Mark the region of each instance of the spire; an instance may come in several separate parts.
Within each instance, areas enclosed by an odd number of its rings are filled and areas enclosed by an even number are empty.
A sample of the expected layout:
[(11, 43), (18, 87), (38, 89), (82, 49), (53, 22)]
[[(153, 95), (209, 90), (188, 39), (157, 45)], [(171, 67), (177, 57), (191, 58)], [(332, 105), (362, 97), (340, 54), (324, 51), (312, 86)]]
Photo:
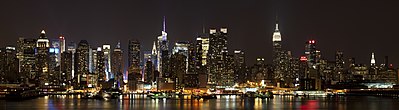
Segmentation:
[(371, 66), (375, 66), (375, 62), (374, 53), (372, 51), (371, 62)]
[(276, 17), (276, 21), (275, 28), (275, 32), (274, 30), (272, 41), (282, 41), (281, 34), (279, 30), (278, 19), (277, 15)]
[(118, 41), (118, 43), (116, 47), (117, 48), (119, 49), (120, 47), (120, 41)]
[(275, 21), (276, 24), (275, 31), (279, 31), (278, 19), (278, 15), (276, 15), (276, 23)]
[(164, 15), (163, 18), (163, 31), (166, 32), (166, 20), (164, 19), (166, 19)]
[(41, 34), (45, 34), (45, 30), (43, 30), (42, 29)]
[(156, 54), (156, 44), (154, 40), (153, 45), (152, 54)]
[(165, 41), (167, 40), (167, 35), (166, 28), (166, 24), (165, 15), (163, 18), (163, 29), (161, 33), (162, 34), (161, 37), (162, 35), (162, 40)]

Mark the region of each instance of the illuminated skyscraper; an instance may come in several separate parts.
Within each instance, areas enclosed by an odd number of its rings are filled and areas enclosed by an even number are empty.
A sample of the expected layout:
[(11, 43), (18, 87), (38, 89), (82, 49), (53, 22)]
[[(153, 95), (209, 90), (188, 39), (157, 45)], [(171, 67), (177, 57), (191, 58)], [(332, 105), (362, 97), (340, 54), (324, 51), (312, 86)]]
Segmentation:
[(114, 49), (112, 53), (111, 62), (112, 63), (111, 70), (114, 76), (116, 82), (117, 81), (121, 83), (123, 82), (123, 73), (124, 75), (123, 68), (124, 66), (123, 65), (124, 61), (123, 63), (123, 52), (120, 46), (120, 42), (119, 41), (117, 45)]
[(95, 64), (96, 68), (96, 72), (95, 73), (97, 74), (98, 78), (98, 83), (101, 84), (107, 80), (106, 73), (105, 62), (104, 62), (105, 60), (104, 59), (105, 55), (104, 57), (104, 52), (102, 51), (102, 47), (97, 47), (97, 55), (96, 66)]
[(37, 38), (36, 48), (37, 54), (36, 52), (37, 64), (37, 68), (39, 76), (39, 81), (41, 86), (48, 85), (49, 83), (49, 78), (48, 80), (49, 72), (49, 48), (50, 46), (49, 41), (44, 30), (42, 30), (42, 31), (38, 39)]
[(114, 77), (111, 70), (111, 46), (108, 44), (104, 44), (102, 48), (102, 49), (104, 56), (105, 71), (106, 73), (106, 81), (108, 81), (110, 79), (114, 78)]
[(370, 66), (376, 66), (376, 62), (374, 57), (374, 53), (371, 54), (371, 59)]
[(62, 53), (66, 51), (66, 47), (64, 46), (66, 45), (65, 42), (65, 37), (62, 35), (60, 35), (59, 38), (59, 43), (60, 53)]
[(0, 73), (1, 71), (0, 76), (2, 76), (1, 80), (0, 78), (0, 83), (18, 83), (16, 84), (21, 83), (21, 77), (19, 73), (18, 75), (18, 71), (19, 61), (17, 57), (16, 47), (15, 46), (7, 45), (5, 49), (1, 49), (0, 52), (1, 50), (0, 55), (1, 53), (0, 57), (2, 61), (0, 61)]
[(282, 48), (282, 41), (281, 34), (279, 29), (279, 25), (276, 21), (276, 24), (272, 39), (273, 45), (273, 60), (274, 74), (276, 79), (279, 80), (284, 80), (285, 74), (286, 73), (284, 68), (284, 64), (286, 61), (285, 57), (285, 52)]
[(29, 38), (25, 39), (26, 38), (20, 38), (17, 45), (19, 45), (19, 49), (17, 49), (17, 58), (19, 54), (20, 63), (19, 70), (20, 74), (22, 74), (22, 77), (26, 78), (30, 83), (34, 83), (38, 81), (38, 79), (36, 79), (40, 76), (37, 74), (36, 67), (36, 60), (37, 60), (35, 56), (36, 43), (37, 43), (36, 39)]
[(72, 59), (71, 64), (72, 64), (71, 67), (71, 78), (74, 79), (75, 75), (75, 70), (76, 72), (75, 65), (75, 55), (77, 46), (76, 43), (72, 42), (71, 41), (68, 45), (67, 53), (68, 51), (70, 53), (72, 58), (70, 59)]
[(158, 36), (157, 40), (156, 51), (157, 59), (155, 64), (157, 65), (157, 70), (161, 73), (160, 76), (160, 77), (164, 77), (166, 78), (170, 76), (169, 73), (168, 62), (169, 64), (169, 42), (167, 38), (166, 25), (165, 17), (164, 16), (163, 23), (163, 29), (160, 36)]
[(235, 50), (234, 53), (234, 76), (235, 82), (242, 82), (240, 83), (245, 82), (245, 65), (246, 67), (245, 62), (245, 55), (244, 51), (240, 50)]
[(310, 40), (306, 42), (305, 43), (305, 54), (307, 57), (308, 66), (315, 69), (316, 67), (317, 59), (317, 55), (316, 44), (315, 40)]
[(207, 66), (209, 45), (209, 39), (208, 34), (202, 33), (204, 34), (199, 35), (196, 40), (196, 58), (195, 56), (196, 64), (196, 72), (199, 74), (208, 74), (208, 66)]
[(48, 79), (49, 77), (49, 85), (57, 85), (61, 84), (59, 82), (61, 74), (60, 75), (61, 67), (60, 69), (61, 61), (60, 44), (59, 40), (57, 39), (55, 39), (51, 41), (51, 47), (49, 49), (49, 55), (50, 59), (49, 62), (49, 74)]
[(228, 54), (227, 43), (227, 28), (221, 28), (220, 31), (216, 31), (216, 29), (210, 29), (209, 42), (209, 52), (208, 57), (209, 57), (207, 62), (209, 62), (209, 70), (208, 83), (213, 85), (224, 86), (230, 86), (226, 84), (228, 83), (226, 82), (230, 82), (228, 78), (229, 78), (227, 71), (226, 62), (225, 63)]
[(129, 40), (128, 49), (128, 69), (129, 67), (128, 73), (129, 71), (128, 77), (128, 81), (142, 81), (143, 77), (141, 74), (140, 69), (140, 52), (141, 54), (140, 47), (140, 42), (137, 40)]
[(78, 45), (77, 50), (76, 48), (75, 61), (76, 68), (77, 82), (78, 88), (83, 89), (87, 87), (88, 83), (87, 77), (89, 73), (89, 52), (90, 48), (89, 43), (85, 40), (81, 40)]

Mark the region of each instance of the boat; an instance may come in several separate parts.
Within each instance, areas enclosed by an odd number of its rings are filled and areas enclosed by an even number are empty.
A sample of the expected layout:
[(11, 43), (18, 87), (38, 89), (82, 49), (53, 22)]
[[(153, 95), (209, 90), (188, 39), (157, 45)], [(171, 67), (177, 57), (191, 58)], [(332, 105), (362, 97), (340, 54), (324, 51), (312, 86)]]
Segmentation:
[(154, 92), (153, 94), (149, 96), (151, 99), (159, 99), (170, 98), (170, 96), (165, 93), (161, 92)]
[(271, 99), (274, 98), (273, 93), (270, 91), (266, 91), (268, 92), (259, 92), (257, 95), (257, 97), (262, 99), (269, 98)]

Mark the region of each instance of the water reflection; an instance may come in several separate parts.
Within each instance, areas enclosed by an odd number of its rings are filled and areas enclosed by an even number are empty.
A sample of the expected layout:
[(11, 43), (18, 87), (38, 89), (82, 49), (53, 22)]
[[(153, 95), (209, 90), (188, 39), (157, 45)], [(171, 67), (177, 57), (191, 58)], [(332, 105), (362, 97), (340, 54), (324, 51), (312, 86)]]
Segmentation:
[(129, 95), (121, 96), (120, 99), (101, 100), (89, 99), (80, 99), (80, 96), (70, 95), (54, 95), (52, 96), (48, 96), (35, 99), (20, 101), (10, 101), (0, 100), (0, 109), (10, 110), (19, 109), (24, 109), (28, 110), (33, 109), (45, 109), (49, 110), (62, 109), (120, 109), (129, 110), (134, 109), (143, 110), (147, 109), (152, 110), (162, 109), (181, 110), (186, 110), (191, 109), (195, 110), (204, 109), (244, 109), (248, 110), (255, 109), (269, 109), (278, 110), (287, 109), (292, 110), (303, 109), (308, 110), (325, 109), (348, 110), (358, 109), (362, 110), (373, 109), (379, 109), (383, 110), (399, 108), (399, 103), (398, 99), (368, 96), (334, 97), (303, 97), (281, 96), (276, 96), (274, 99), (242, 98), (238, 96), (219, 96), (218, 99), (203, 100), (203, 99), (198, 100), (194, 99), (192, 100), (187, 98), (181, 99), (150, 99), (142, 95)]

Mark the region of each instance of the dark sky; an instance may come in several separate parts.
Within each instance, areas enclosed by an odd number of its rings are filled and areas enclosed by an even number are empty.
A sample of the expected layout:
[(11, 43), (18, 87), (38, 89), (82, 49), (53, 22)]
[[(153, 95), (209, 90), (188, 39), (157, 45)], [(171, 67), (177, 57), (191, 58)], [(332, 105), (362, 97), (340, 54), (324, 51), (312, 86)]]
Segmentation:
[(64, 34), (68, 42), (73, 41), (78, 42), (82, 39), (86, 39), (91, 45), (98, 46), (105, 43), (116, 45), (119, 40), (126, 51), (128, 39), (138, 39), (143, 45), (141, 50), (150, 50), (153, 42), (160, 33), (162, 26), (162, 16), (166, 16), (168, 37), (173, 42), (180, 40), (189, 40), (194, 41), (196, 36), (201, 33), (203, 24), (207, 30), (211, 27), (217, 28), (222, 27), (228, 27), (229, 36), (228, 40), (230, 52), (234, 49), (243, 49), (246, 53), (248, 65), (254, 63), (256, 56), (265, 57), (267, 61), (271, 63), (272, 42), (271, 42), (276, 13), (278, 13), (284, 48), (292, 51), (295, 57), (303, 54), (305, 41), (314, 38), (317, 42), (317, 46), (322, 52), (323, 57), (333, 60), (336, 49), (344, 51), (345, 57), (355, 57), (358, 63), (369, 63), (371, 52), (375, 52), (377, 63), (383, 63), (383, 56), (390, 56), (390, 63), (399, 64), (398, 38), (399, 14), (399, 3), (394, 0), (279, 0), (130, 0), (124, 1), (118, 0), (3, 0), (0, 3), (0, 47), (9, 44), (15, 45), (18, 37), (22, 36), (30, 38), (38, 38), (41, 29), (46, 29), (48, 38), (55, 38), (60, 34)]

